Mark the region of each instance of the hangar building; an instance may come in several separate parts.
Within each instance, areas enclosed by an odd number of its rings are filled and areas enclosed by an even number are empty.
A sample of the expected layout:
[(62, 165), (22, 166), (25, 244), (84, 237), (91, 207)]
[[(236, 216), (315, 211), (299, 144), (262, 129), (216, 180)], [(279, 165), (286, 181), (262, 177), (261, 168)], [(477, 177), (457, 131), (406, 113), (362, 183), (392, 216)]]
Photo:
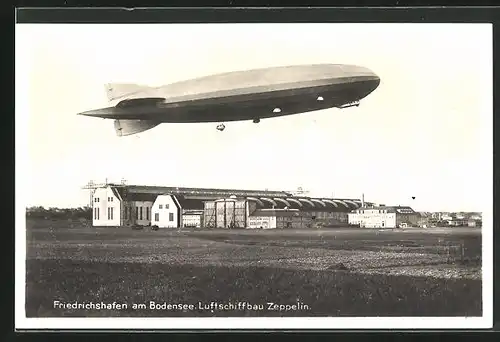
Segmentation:
[[(234, 195), (238, 196), (277, 197), (285, 197), (289, 195), (288, 193), (276, 191), (240, 190), (196, 188), (174, 187), (145, 186), (116, 184), (107, 184), (99, 187), (96, 187), (92, 193), (93, 217), (93, 226), (126, 226), (139, 225), (146, 226), (151, 224), (152, 220), (152, 208), (158, 196), (166, 194), (170, 194), (178, 196), (187, 201), (199, 201), (198, 207), (203, 210), (203, 201), (213, 200)], [(182, 201), (182, 205), (188, 203)]]
[[(107, 184), (96, 188), (92, 194), (93, 214), (93, 226), (111, 226), (116, 227), (140, 225), (145, 226), (154, 225), (165, 228), (184, 227), (188, 226), (212, 228), (247, 228), (255, 219), (249, 217), (276, 217), (277, 221), (289, 222), (285, 226), (304, 226), (304, 222), (312, 220), (323, 222), (328, 225), (348, 225), (348, 213), (362, 206), (362, 201), (358, 199), (345, 199), (313, 198), (302, 196), (296, 196), (286, 191), (272, 191), (171, 187), (143, 186), (119, 184)], [(300, 212), (300, 225), (296, 214), (281, 214), (287, 211)], [(283, 217), (296, 217), (287, 220)]]

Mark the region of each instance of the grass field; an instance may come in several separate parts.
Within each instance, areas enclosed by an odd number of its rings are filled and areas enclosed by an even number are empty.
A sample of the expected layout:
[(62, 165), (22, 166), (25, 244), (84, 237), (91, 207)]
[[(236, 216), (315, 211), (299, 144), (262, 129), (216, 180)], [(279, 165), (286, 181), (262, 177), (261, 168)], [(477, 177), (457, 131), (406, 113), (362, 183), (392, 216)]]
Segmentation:
[[(62, 221), (27, 221), (27, 255), (26, 312), (28, 317), (89, 316), (465, 316), (481, 316), (481, 235), (478, 229), (463, 228), (435, 230), (431, 233), (413, 230), (403, 231), (383, 231), (362, 229), (274, 230), (159, 231), (138, 231), (127, 228), (85, 228), (77, 223)], [(55, 300), (62, 302), (126, 303), (129, 307), (120, 310), (84, 309), (65, 309), (53, 306)], [(151, 310), (147, 308), (132, 308), (133, 304), (149, 303), (150, 301), (193, 305), (187, 310)], [(213, 302), (222, 304), (242, 302), (262, 306), (260, 310), (219, 310), (209, 305)], [(282, 310), (270, 310), (268, 303), (287, 305), (302, 303), (299, 311), (289, 307)]]

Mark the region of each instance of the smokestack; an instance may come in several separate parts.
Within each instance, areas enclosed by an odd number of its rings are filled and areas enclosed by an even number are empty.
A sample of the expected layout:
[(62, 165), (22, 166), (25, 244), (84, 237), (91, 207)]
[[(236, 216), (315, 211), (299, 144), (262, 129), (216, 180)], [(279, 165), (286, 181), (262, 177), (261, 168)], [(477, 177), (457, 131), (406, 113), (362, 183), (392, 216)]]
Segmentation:
[(361, 202), (362, 202), (361, 205), (363, 209), (365, 205), (364, 204), (364, 194), (363, 192)]

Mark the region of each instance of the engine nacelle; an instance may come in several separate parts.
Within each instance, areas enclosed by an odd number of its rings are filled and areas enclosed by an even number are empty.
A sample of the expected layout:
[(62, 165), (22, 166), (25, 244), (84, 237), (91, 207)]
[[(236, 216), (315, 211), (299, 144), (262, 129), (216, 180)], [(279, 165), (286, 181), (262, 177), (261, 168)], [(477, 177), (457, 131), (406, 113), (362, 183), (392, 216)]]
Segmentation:
[(126, 120), (118, 119), (114, 121), (114, 125), (117, 136), (126, 136), (131, 135), (145, 131), (155, 127), (160, 124), (158, 122), (147, 120)]

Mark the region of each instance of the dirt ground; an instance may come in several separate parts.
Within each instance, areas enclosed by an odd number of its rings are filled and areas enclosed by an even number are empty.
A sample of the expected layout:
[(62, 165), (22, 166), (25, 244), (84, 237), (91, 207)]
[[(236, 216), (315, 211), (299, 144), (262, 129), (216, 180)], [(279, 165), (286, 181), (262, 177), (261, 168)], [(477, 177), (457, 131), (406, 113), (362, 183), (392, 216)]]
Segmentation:
[[(27, 237), (27, 313), (33, 316), (88, 315), (149, 316), (159, 312), (127, 311), (106, 312), (100, 311), (58, 310), (53, 307), (51, 298), (64, 298), (69, 301), (96, 300), (119, 298), (130, 303), (153, 297), (187, 302), (237, 300), (295, 302), (298, 297), (307, 299), (310, 309), (305, 312), (287, 312), (286, 315), (362, 315), (481, 315), (481, 231), (475, 228), (427, 230), (384, 231), (364, 229), (284, 230), (216, 230), (212, 231), (134, 230), (127, 228), (92, 228), (66, 222), (28, 222)], [(210, 315), (262, 315), (262, 313), (233, 311), (204, 313)], [(161, 312), (161, 315), (193, 315), (193, 312)], [(352, 296), (339, 301), (340, 294)], [(161, 274), (161, 282), (154, 279)], [(276, 316), (277, 312), (265, 312)]]

